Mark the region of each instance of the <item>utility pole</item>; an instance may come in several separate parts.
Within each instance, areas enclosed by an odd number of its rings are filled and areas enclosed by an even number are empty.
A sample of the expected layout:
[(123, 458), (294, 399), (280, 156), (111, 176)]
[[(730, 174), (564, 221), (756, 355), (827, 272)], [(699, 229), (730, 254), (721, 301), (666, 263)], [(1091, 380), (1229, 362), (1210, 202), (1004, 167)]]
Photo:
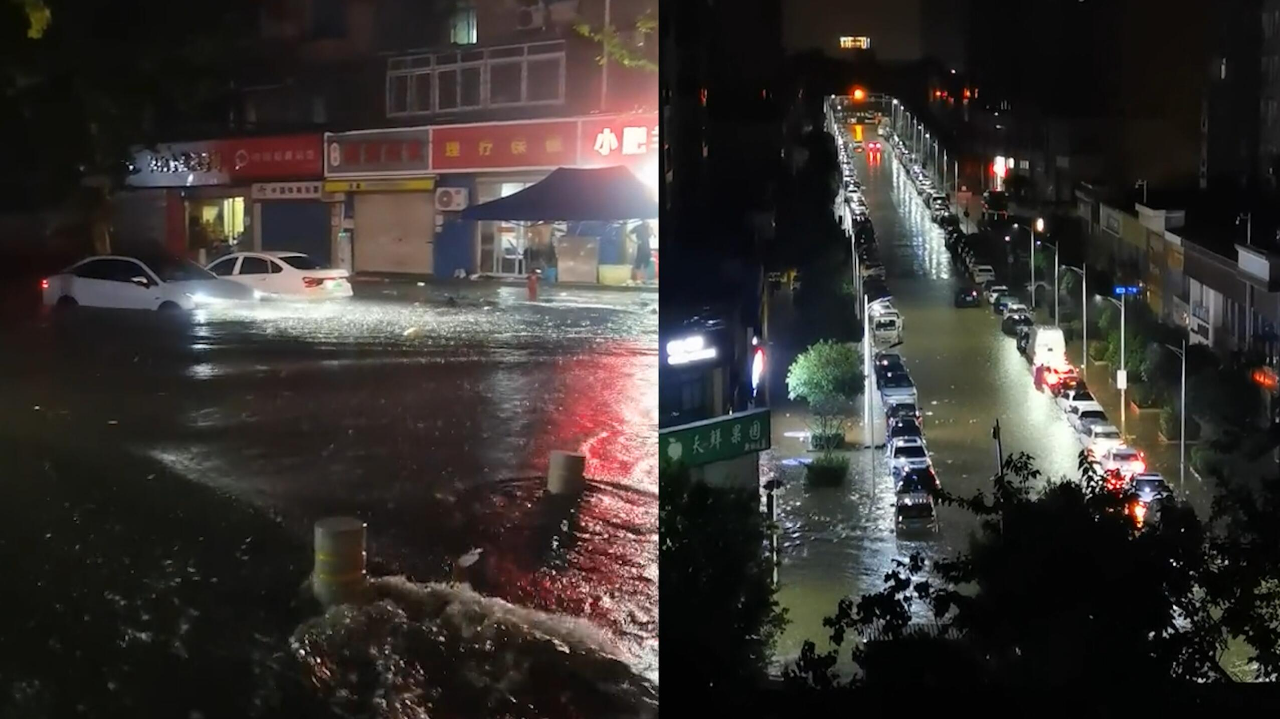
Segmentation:
[[(608, 72), (609, 68), (609, 63), (608, 48), (606, 48), (601, 61), (602, 71), (601, 98), (601, 110), (607, 109), (608, 82), (609, 76)], [(606, 37), (610, 36), (611, 31), (611, 0), (605, 0), (604, 7), (604, 28), (602, 32), (606, 33)]]

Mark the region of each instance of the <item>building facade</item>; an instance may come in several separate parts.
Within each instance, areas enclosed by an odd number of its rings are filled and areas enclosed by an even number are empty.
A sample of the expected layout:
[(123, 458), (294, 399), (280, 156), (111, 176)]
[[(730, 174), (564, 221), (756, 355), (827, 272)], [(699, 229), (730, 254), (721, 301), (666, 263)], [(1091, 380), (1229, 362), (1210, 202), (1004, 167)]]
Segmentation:
[[(115, 235), (157, 244), (194, 258), (234, 249), (297, 250), (353, 271), (445, 276), (464, 274), (524, 275), (530, 229), (519, 224), (462, 222), (458, 210), (521, 190), (559, 167), (628, 166), (657, 193), (658, 138), (656, 48), (639, 21), (657, 8), (645, 0), (484, 0), (448, 2), (397, 0), (277, 0), (262, 4), (256, 56), (246, 61), (228, 117), (227, 137), (138, 150), (126, 191), (116, 194)], [(594, 268), (582, 281), (614, 283), (628, 281), (638, 244), (618, 225), (559, 228), (595, 238)], [(615, 26), (633, 61), (604, 60), (602, 43), (574, 28)]]

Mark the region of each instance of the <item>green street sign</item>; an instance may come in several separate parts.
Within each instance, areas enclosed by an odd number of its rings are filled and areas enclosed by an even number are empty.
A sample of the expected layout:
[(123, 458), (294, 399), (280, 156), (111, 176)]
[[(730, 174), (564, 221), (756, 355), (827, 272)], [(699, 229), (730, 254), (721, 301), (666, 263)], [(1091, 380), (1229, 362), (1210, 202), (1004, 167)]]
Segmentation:
[(660, 432), (660, 463), (665, 466), (679, 462), (691, 467), (727, 460), (750, 453), (766, 450), (771, 447), (771, 412), (768, 408), (730, 415), (665, 429)]

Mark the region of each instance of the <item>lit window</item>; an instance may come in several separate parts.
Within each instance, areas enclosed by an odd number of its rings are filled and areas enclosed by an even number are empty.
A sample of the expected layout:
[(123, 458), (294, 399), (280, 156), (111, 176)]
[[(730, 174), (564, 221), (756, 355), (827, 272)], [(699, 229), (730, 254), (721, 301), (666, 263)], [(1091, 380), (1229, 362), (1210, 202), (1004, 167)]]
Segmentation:
[(871, 45), (869, 36), (843, 36), (839, 38), (839, 44), (841, 49), (848, 49), (865, 50), (870, 49)]
[(450, 38), (452, 43), (458, 45), (467, 45), (476, 44), (478, 40), (477, 13), (475, 6), (471, 2), (463, 1), (458, 3), (450, 19)]

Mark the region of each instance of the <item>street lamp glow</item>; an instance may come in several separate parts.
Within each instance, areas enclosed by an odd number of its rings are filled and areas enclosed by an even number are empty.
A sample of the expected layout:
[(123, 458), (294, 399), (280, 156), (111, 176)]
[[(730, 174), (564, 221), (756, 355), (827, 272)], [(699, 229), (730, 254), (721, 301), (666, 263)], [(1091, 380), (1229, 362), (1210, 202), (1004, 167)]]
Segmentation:
[(1035, 228), (1036, 232), (1044, 232), (1045, 224), (1043, 218), (1037, 218), (1035, 222)]

